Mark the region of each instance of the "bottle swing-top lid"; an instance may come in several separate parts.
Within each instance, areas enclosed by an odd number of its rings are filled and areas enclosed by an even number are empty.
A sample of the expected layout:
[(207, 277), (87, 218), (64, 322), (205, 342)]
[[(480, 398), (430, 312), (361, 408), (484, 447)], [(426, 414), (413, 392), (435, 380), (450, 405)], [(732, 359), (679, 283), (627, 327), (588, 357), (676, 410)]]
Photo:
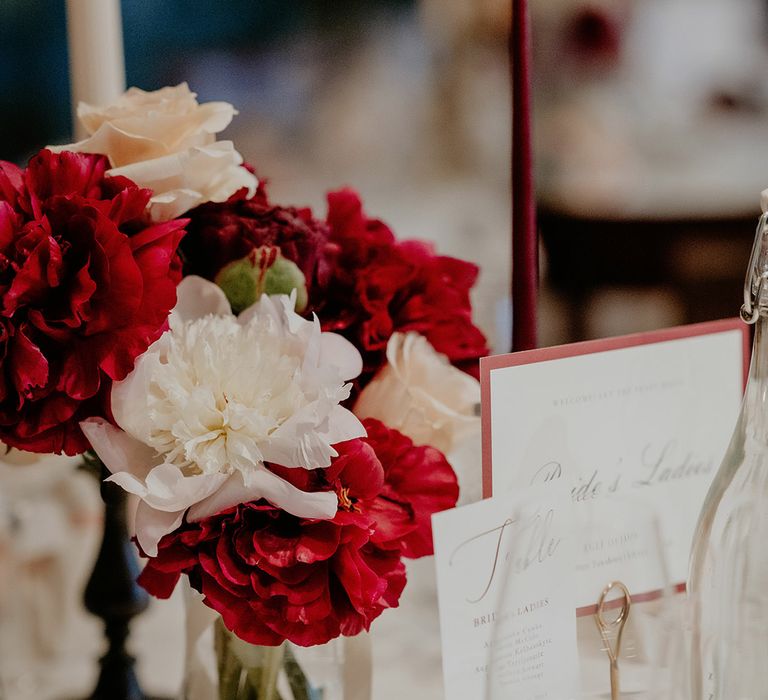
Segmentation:
[(763, 212), (758, 222), (755, 238), (746, 273), (743, 292), (743, 304), (740, 310), (740, 316), (745, 323), (754, 324), (762, 313), (768, 313), (768, 189), (762, 193), (762, 200)]

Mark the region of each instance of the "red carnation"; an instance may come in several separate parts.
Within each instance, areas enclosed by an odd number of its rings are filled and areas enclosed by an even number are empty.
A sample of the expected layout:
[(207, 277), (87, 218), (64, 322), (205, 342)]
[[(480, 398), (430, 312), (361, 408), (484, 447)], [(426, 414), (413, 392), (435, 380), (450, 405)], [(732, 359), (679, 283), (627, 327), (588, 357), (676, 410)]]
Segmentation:
[[(303, 646), (322, 644), (339, 635), (353, 636), (366, 629), (387, 607), (396, 607), (406, 581), (401, 555), (418, 556), (431, 553), (431, 513), (455, 505), (458, 494), (456, 478), (442, 454), (431, 448), (415, 447), (409, 439), (375, 421), (366, 421), (369, 439), (349, 441), (336, 446), (339, 455), (327, 470), (272, 469), (304, 490), (335, 489), (339, 499), (339, 510), (332, 521), (299, 519), (263, 501), (244, 504), (197, 523), (189, 523), (160, 541), (158, 556), (150, 559), (139, 580), (152, 595), (168, 597), (182, 573), (188, 574), (191, 585), (203, 594), (207, 604), (220, 613), (226, 626), (247, 643), (276, 646), (286, 639)], [(382, 447), (382, 459), (375, 451)]]
[(313, 293), (324, 286), (330, 273), (328, 230), (327, 225), (314, 219), (310, 210), (305, 208), (282, 207), (270, 204), (264, 191), (260, 190), (253, 199), (235, 199), (222, 203), (206, 203), (188, 212), (190, 220), (182, 247), (185, 264), (185, 274), (195, 274), (213, 280), (218, 272), (229, 263), (243, 258), (254, 250), (265, 246), (279, 249), (283, 256), (297, 265), (305, 277), (311, 305)]
[(108, 161), (102, 156), (42, 150), (23, 171), (10, 163), (0, 162), (0, 288), (2, 292), (0, 324), (0, 438), (9, 445), (33, 451), (78, 454), (89, 447), (78, 425), (85, 417), (103, 415), (112, 380), (122, 380), (132, 370), (135, 359), (160, 335), (175, 301), (181, 266), (175, 251), (183, 234), (184, 220), (153, 226), (144, 225), (144, 210), (152, 193), (123, 178), (105, 178)]
[(431, 517), (434, 513), (455, 507), (459, 496), (459, 488), (456, 475), (443, 454), (431, 446), (416, 446), (410, 438), (374, 419), (363, 420), (367, 433), (365, 442), (373, 448), (384, 469), (385, 483), (379, 495), (369, 506), (370, 512), (375, 514), (377, 525), (372, 541), (383, 547), (397, 546), (407, 558), (418, 558), (434, 554), (432, 535)]
[(430, 244), (414, 241), (397, 242), (391, 230), (381, 221), (370, 219), (364, 213), (359, 195), (350, 189), (329, 194), (328, 222), (331, 228), (330, 241), (339, 247), (337, 260), (319, 313), (325, 329), (340, 332), (353, 342), (362, 352), (366, 370), (360, 381), (362, 386), (384, 364), (387, 341), (394, 332), (417, 331), (426, 337), (438, 352), (445, 354), (453, 364), (477, 376), (479, 369), (477, 359), (489, 353), (485, 337), (472, 322), (470, 291), (477, 279), (478, 269), (474, 264), (449, 257), (436, 255)]

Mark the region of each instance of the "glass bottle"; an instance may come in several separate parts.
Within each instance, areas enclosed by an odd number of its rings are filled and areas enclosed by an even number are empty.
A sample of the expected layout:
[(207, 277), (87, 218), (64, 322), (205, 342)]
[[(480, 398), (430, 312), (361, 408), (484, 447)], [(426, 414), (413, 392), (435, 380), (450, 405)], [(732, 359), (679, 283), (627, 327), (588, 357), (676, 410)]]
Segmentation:
[(727, 451), (703, 506), (693, 545), (689, 583), (692, 617), (691, 700), (768, 700), (768, 214), (760, 219), (745, 282), (744, 304), (740, 313), (744, 322), (756, 324), (750, 372), (740, 415)]

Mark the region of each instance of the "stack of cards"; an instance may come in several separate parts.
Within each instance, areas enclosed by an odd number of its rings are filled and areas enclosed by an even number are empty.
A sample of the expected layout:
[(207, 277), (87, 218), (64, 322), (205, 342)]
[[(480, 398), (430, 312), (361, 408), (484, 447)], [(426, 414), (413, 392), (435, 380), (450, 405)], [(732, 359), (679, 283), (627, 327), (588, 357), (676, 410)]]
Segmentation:
[(748, 364), (748, 332), (736, 319), (490, 358), (482, 362), (483, 402), (483, 470), (486, 501), (436, 515), (433, 520), (440, 609), (446, 699), (574, 700), (591, 682), (583, 676), (584, 656), (594, 651), (577, 648), (576, 617), (593, 615), (599, 594), (610, 581), (622, 580), (636, 602), (652, 600), (671, 587), (683, 591), (691, 543), (701, 505), (724, 453), (738, 413)]

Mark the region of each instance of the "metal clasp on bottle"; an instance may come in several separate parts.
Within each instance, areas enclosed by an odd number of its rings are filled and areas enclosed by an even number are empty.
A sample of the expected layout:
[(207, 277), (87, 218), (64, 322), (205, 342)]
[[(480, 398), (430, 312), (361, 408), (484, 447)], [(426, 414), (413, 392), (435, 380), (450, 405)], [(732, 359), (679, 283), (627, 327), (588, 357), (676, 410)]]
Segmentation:
[(764, 246), (763, 241), (768, 223), (768, 213), (763, 213), (759, 219), (754, 242), (745, 278), (743, 293), (744, 302), (740, 310), (740, 315), (743, 321), (748, 324), (755, 324), (760, 314), (759, 307), (761, 296), (768, 279), (768, 270), (766, 258), (761, 255)]

